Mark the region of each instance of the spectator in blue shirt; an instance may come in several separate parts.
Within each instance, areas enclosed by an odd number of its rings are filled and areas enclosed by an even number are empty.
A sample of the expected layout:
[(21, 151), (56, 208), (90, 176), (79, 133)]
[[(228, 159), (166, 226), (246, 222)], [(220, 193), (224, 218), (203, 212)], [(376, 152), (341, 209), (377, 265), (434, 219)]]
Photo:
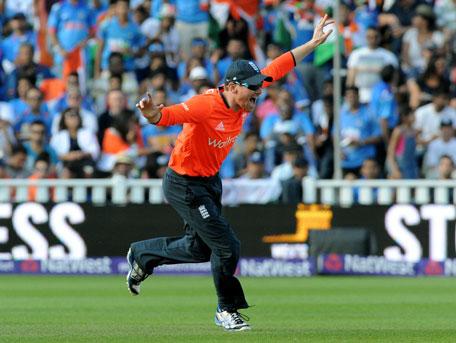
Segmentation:
[(95, 59), (95, 78), (99, 77), (101, 70), (108, 69), (109, 63), (109, 57), (112, 52), (121, 52), (124, 56), (124, 64), (126, 72), (135, 70), (135, 66), (134, 61), (135, 57), (140, 57), (144, 52), (144, 48), (146, 41), (139, 28), (129, 15), (129, 0), (118, 0), (115, 7), (116, 15), (112, 18), (101, 23), (97, 34), (99, 40), (99, 44)]
[(56, 75), (61, 75), (62, 62), (67, 58), (68, 54), (78, 48), (84, 48), (94, 32), (95, 18), (85, 1), (81, 0), (64, 0), (53, 5), (48, 19), (48, 27), (54, 50), (54, 67), (56, 67)]
[(26, 95), (26, 99), (28, 107), (20, 117), (17, 123), (15, 123), (14, 128), (15, 132), (18, 133), (21, 139), (29, 139), (30, 124), (38, 120), (42, 121), (46, 126), (47, 132), (47, 136), (49, 137), (51, 128), (51, 124), (52, 120), (50, 114), (46, 111), (46, 107), (43, 102), (43, 94), (38, 88), (32, 87), (27, 91)]
[(32, 31), (27, 30), (28, 26), (25, 15), (21, 13), (17, 13), (11, 18), (10, 22), (10, 26), (12, 30), (12, 34), (6, 38), (2, 41), (5, 57), (5, 59), (12, 63), (13, 67), (19, 52), (19, 48), (22, 44), (27, 42), (34, 45), (33, 46), (36, 50), (36, 34)]
[(348, 174), (353, 174), (358, 178), (360, 174), (360, 168), (364, 160), (376, 156), (375, 144), (381, 141), (381, 132), (380, 127), (374, 116), (370, 113), (367, 106), (360, 104), (358, 92), (358, 88), (354, 86), (346, 88), (345, 95), (345, 100), (346, 104), (342, 107), (340, 118), (341, 134), (342, 160), (341, 164), (344, 176)]
[(39, 120), (33, 121), (30, 126), (29, 141), (25, 142), (24, 146), (27, 151), (26, 167), (32, 170), (38, 155), (44, 152), (48, 153), (50, 157), (51, 171), (55, 173), (55, 167), (59, 161), (58, 157), (56, 153), (48, 143), (46, 137), (46, 127), (45, 123)]

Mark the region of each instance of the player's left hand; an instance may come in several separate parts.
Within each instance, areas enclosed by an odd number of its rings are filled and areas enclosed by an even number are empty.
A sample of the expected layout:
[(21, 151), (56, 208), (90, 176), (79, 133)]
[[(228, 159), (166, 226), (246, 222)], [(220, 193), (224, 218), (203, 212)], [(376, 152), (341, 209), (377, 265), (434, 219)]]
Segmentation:
[(329, 29), (326, 33), (323, 29), (327, 26), (335, 23), (336, 22), (332, 19), (328, 19), (328, 15), (326, 14), (317, 24), (315, 28), (313, 36), (313, 40), (319, 45), (325, 42), (328, 37), (333, 31), (333, 29)]

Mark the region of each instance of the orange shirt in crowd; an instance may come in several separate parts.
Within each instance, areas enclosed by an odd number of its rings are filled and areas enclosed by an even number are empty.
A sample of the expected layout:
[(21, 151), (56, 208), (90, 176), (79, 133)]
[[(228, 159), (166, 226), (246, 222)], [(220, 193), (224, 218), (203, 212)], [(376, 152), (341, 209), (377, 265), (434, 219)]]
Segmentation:
[[(102, 149), (103, 153), (110, 154), (116, 154), (120, 152), (123, 152), (127, 150), (131, 147), (128, 143), (123, 140), (119, 133), (111, 128), (106, 129), (102, 144)], [(143, 148), (144, 146), (143, 140), (139, 124), (136, 128), (136, 134), (137, 140), (136, 142), (139, 148)]]
[[(248, 113), (242, 110), (238, 111), (230, 110), (222, 91), (215, 89), (211, 89), (202, 95), (197, 95), (183, 103), (163, 108), (161, 112), (162, 116), (157, 125), (162, 126), (169, 126), (183, 123), (183, 130), (179, 135), (168, 165), (176, 172), (181, 175), (209, 177), (216, 174), (219, 170), (222, 163), (228, 154), (241, 130)], [(261, 71), (264, 75), (270, 76), (275, 80), (280, 79), (295, 67), (295, 60), (292, 52), (287, 52), (277, 58)], [(272, 83), (264, 82), (263, 89)]]

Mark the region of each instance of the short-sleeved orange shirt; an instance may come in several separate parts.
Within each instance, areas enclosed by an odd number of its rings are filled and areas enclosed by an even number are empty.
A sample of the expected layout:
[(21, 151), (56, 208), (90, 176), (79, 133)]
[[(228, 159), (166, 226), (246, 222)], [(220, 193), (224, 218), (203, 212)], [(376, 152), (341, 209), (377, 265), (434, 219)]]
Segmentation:
[[(182, 175), (208, 177), (216, 174), (219, 170), (221, 165), (228, 154), (241, 130), (248, 113), (243, 111), (234, 111), (230, 109), (222, 93), (217, 89), (211, 89), (202, 95), (197, 95), (185, 102), (163, 108), (161, 112), (161, 118), (156, 125), (161, 126), (169, 126), (183, 123), (183, 130), (179, 135), (168, 165), (176, 172)], [(275, 80), (280, 79), (295, 66), (295, 59), (291, 52), (287, 52), (270, 63), (267, 67), (262, 70), (262, 74), (269, 75)], [(272, 83), (265, 82), (264, 88)]]

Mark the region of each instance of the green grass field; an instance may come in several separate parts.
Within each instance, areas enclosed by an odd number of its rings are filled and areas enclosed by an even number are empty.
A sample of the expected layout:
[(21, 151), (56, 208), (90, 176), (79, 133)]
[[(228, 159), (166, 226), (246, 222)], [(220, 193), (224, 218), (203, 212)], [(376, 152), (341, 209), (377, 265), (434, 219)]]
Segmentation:
[(432, 278), (315, 277), (311, 278), (246, 278), (242, 280), (249, 303), (255, 306), (243, 312), (251, 317), (252, 332), (226, 332), (213, 323), (216, 300), (211, 278), (205, 277), (151, 277), (143, 283), (141, 296), (133, 297), (127, 292), (124, 277), (0, 276), (0, 342), (14, 343), (43, 342), (49, 343), (64, 342), (98, 343), (103, 342), (257, 342), (261, 343), (274, 342), (383, 342), (456, 342), (456, 279)]

